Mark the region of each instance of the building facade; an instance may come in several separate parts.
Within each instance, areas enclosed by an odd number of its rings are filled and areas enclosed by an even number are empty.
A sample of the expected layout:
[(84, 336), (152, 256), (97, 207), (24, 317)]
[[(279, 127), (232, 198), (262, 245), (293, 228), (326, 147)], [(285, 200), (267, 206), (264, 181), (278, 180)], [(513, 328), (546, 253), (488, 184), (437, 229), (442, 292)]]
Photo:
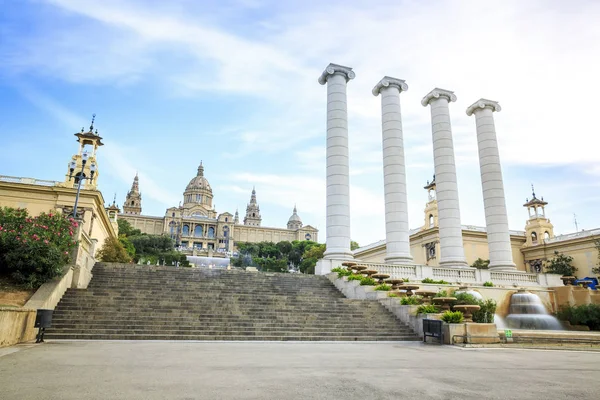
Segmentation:
[(139, 178), (135, 176), (131, 189), (127, 194), (123, 207), (123, 211), (119, 216), (144, 233), (156, 235), (167, 235), (173, 238), (181, 250), (193, 255), (216, 254), (236, 252), (236, 242), (245, 242), (311, 240), (318, 241), (318, 230), (310, 225), (303, 225), (295, 206), (286, 228), (264, 227), (255, 188), (253, 188), (243, 221), (240, 223), (239, 213), (232, 214), (228, 212), (218, 213), (213, 203), (213, 190), (204, 173), (204, 165), (200, 163), (196, 176), (191, 179), (183, 193), (183, 202), (167, 209), (164, 216), (150, 216), (142, 214), (142, 208)]
[[(538, 198), (532, 189), (532, 199), (527, 198), (524, 206), (527, 210), (528, 217), (523, 231), (509, 230), (512, 258), (518, 270), (525, 272), (542, 272), (544, 262), (554, 257), (554, 251), (573, 257), (573, 265), (578, 269), (577, 273), (579, 277), (593, 276), (592, 271), (599, 261), (596, 243), (600, 238), (600, 229), (586, 230), (570, 234), (555, 236), (552, 223), (547, 217), (545, 208), (548, 204), (542, 197)], [(410, 231), (410, 250), (415, 264), (439, 266), (440, 247), (439, 242), (438, 210), (436, 196), (435, 175), (432, 181), (427, 183), (424, 188), (428, 193), (428, 201), (425, 206), (423, 226)], [(479, 257), (484, 260), (489, 259), (489, 252), (486, 228), (469, 225), (462, 225), (463, 246), (468, 264), (472, 265)], [(386, 241), (382, 240), (354, 250), (355, 259), (365, 262), (383, 263), (386, 256)]]

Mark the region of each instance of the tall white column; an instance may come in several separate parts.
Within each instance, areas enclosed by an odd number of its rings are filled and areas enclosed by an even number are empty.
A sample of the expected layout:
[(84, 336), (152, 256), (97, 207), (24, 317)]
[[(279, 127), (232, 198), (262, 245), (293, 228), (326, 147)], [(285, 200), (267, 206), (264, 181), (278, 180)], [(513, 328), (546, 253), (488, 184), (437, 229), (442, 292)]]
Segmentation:
[(382, 135), (385, 205), (386, 237), (386, 254), (385, 263), (402, 264), (412, 263), (413, 259), (410, 252), (406, 183), (405, 158), (404, 152), (400, 100), (400, 92), (408, 90), (408, 85), (403, 80), (386, 76), (371, 90), (374, 96), (381, 94), (382, 114)]
[(324, 259), (352, 259), (353, 255), (350, 249), (350, 216), (349, 193), (349, 160), (348, 137), (347, 104), (347, 82), (356, 76), (351, 68), (334, 64), (329, 64), (317, 81), (322, 85), (327, 84), (327, 112), (326, 167), (326, 196), (327, 200), (326, 211), (326, 250), (324, 254)]
[(422, 99), (422, 106), (431, 105), (432, 132), (433, 140), (434, 162), (438, 208), (438, 219), (440, 243), (440, 266), (461, 268), (468, 267), (465, 256), (463, 242), (456, 172), (453, 142), (449, 112), (449, 102), (456, 102), (456, 97), (452, 91), (436, 88)]
[(497, 139), (494, 121), (493, 112), (502, 110), (497, 102), (485, 99), (480, 99), (466, 109), (467, 116), (475, 115), (481, 177), (485, 212), (490, 264), (489, 270), (517, 270), (513, 261), (504, 189)]

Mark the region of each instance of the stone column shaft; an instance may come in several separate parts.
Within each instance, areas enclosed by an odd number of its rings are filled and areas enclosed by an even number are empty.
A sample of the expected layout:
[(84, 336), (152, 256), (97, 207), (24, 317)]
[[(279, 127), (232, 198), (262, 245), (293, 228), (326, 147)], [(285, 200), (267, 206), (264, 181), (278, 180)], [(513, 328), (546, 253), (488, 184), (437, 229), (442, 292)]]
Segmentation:
[(324, 259), (352, 259), (353, 255), (350, 249), (350, 220), (349, 187), (349, 157), (348, 140), (347, 97), (346, 90), (348, 80), (353, 79), (355, 75), (351, 68), (330, 63), (318, 80), (321, 85), (327, 84), (327, 123), (326, 156), (326, 250), (324, 254)]
[(504, 189), (499, 152), (493, 116), (493, 112), (501, 109), (497, 102), (485, 99), (480, 99), (469, 107), (466, 112), (468, 116), (475, 115), (483, 196), (485, 211), (487, 236), (490, 262), (489, 270), (517, 270), (513, 261)]
[(413, 261), (410, 251), (406, 183), (405, 158), (403, 143), (403, 136), (400, 101), (400, 92), (408, 90), (408, 85), (402, 80), (385, 76), (376, 86), (371, 93), (376, 96), (381, 94), (382, 114), (382, 138), (385, 204), (386, 238), (386, 255), (385, 262), (393, 264), (407, 264)]
[(423, 106), (431, 105), (431, 110), (434, 162), (437, 200), (438, 204), (438, 219), (440, 243), (440, 266), (464, 268), (468, 266), (465, 256), (463, 242), (454, 152), (450, 118), (449, 113), (449, 102), (457, 100), (453, 92), (436, 88), (424, 97), (421, 102)]

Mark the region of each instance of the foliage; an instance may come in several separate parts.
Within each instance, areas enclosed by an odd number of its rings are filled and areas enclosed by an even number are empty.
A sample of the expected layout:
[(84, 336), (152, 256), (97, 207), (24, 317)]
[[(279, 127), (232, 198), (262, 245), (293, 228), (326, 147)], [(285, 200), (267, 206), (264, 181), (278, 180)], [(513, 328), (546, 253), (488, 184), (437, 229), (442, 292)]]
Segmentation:
[(559, 274), (562, 276), (574, 276), (577, 268), (573, 266), (572, 267), (573, 257), (567, 256), (554, 250), (554, 258), (548, 260), (546, 267), (546, 273)]
[(458, 311), (448, 311), (444, 312), (441, 318), (443, 322), (450, 323), (459, 323), (463, 322), (464, 317), (462, 312)]
[(123, 236), (127, 237), (134, 236), (138, 236), (142, 234), (141, 230), (133, 228), (133, 226), (127, 220), (123, 219), (117, 219), (117, 221), (119, 232), (119, 236), (123, 235)]
[(449, 297), (449, 295), (447, 291), (446, 290), (442, 290), (440, 291), (433, 296), (435, 297)]
[(497, 305), (495, 301), (491, 299), (483, 300), (478, 300), (478, 305), (480, 306), (480, 310), (475, 311), (472, 316), (473, 322), (480, 323), (494, 323), (494, 316), (496, 312)]
[(103, 245), (96, 255), (101, 261), (106, 262), (128, 263), (132, 260), (127, 251), (119, 239), (112, 237), (107, 237), (104, 242)]
[(364, 277), (364, 276), (356, 274), (352, 274), (348, 276), (348, 281), (352, 281), (356, 280), (361, 281)]
[(426, 314), (439, 313), (439, 308), (434, 305), (420, 305), (417, 310), (417, 314)]
[(399, 294), (395, 292), (388, 292), (388, 297), (396, 298), (400, 297), (400, 294)]
[(134, 245), (133, 244), (129, 239), (129, 238), (124, 235), (119, 235), (119, 241), (121, 244), (125, 249), (130, 258), (132, 259), (134, 258), (136, 254), (136, 250)]
[(449, 284), (449, 282), (442, 280), (434, 280), (430, 278), (429, 278), (422, 279), (421, 283), (436, 284)]
[(417, 305), (421, 304), (422, 298), (419, 296), (412, 296), (408, 297), (402, 297), (401, 302), (402, 305)]
[(477, 305), (479, 304), (479, 300), (473, 295), (468, 293), (455, 293), (454, 296), (457, 300), (453, 303), (456, 305)]
[(360, 285), (363, 286), (373, 286), (376, 284), (376, 280), (370, 277), (366, 277), (365, 275), (360, 281)]
[(21, 284), (28, 288), (36, 288), (47, 281), (62, 274), (64, 266), (69, 263), (71, 253), (77, 244), (73, 237), (78, 226), (77, 221), (70, 217), (51, 213), (43, 213), (36, 217), (30, 217), (26, 209), (0, 208), (0, 274), (10, 276), (16, 283)]
[(480, 309), (473, 312), (473, 322), (480, 323), (490, 323), (494, 322), (494, 314), (495, 314), (497, 305), (495, 301), (491, 299), (484, 300), (480, 300), (471, 294), (467, 293), (454, 294), (457, 300), (453, 305), (479, 305)]
[(353, 250), (358, 249), (360, 247), (358, 243), (355, 241), (351, 241), (350, 244), (350, 249)]
[(352, 275), (352, 271), (345, 268), (339, 267), (335, 267), (337, 268), (333, 268), (331, 272), (333, 272), (337, 273), (338, 278), (341, 278), (345, 276), (349, 276)]
[(481, 258), (479, 258), (475, 260), (471, 266), (472, 267), (479, 269), (488, 269), (488, 268), (490, 261), (489, 259), (485, 260)]
[(238, 256), (231, 260), (232, 265), (238, 267), (254, 266), (261, 270), (266, 270), (283, 272), (287, 272), (289, 267), (297, 269), (303, 273), (314, 273), (314, 269), (318, 260), (323, 257), (325, 249), (325, 244), (321, 244), (311, 241), (300, 241), (296, 240), (291, 242), (285, 241), (281, 241), (277, 243), (269, 242), (249, 243), (241, 242), (235, 243), (238, 250)]
[(587, 325), (591, 330), (600, 331), (600, 305), (596, 304), (586, 304), (588, 305), (573, 306), (562, 307), (558, 312), (556, 317), (560, 320), (567, 321), (573, 325)]
[(487, 281), (483, 283), (483, 286), (486, 287), (494, 287), (494, 286), (493, 282), (489, 281)]
[(174, 241), (170, 237), (162, 235), (144, 235), (131, 236), (127, 239), (134, 245), (137, 257), (150, 256), (158, 256), (164, 253), (169, 253), (173, 251), (174, 247)]
[(409, 278), (402, 278), (403, 282), (406, 283), (410, 282)]
[(390, 286), (392, 285), (384, 284), (379, 284), (381, 285), (377, 285), (375, 288), (376, 291), (390, 291), (392, 287)]

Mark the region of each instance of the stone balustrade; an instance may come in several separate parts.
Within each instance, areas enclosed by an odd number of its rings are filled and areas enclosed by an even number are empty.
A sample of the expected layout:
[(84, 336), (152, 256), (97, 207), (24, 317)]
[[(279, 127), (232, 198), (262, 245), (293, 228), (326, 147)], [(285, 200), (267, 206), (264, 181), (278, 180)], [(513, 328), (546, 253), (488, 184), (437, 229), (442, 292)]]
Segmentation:
[(495, 284), (502, 285), (509, 285), (514, 284), (521, 285), (548, 286), (550, 287), (563, 285), (559, 275), (553, 274), (541, 274), (517, 272), (512, 272), (492, 271), (484, 269), (461, 269), (421, 265), (398, 265), (363, 262), (359, 264), (366, 266), (370, 269), (389, 275), (393, 279), (401, 279), (420, 280), (428, 278), (438, 280), (443, 280), (453, 283), (482, 283), (490, 281)]

